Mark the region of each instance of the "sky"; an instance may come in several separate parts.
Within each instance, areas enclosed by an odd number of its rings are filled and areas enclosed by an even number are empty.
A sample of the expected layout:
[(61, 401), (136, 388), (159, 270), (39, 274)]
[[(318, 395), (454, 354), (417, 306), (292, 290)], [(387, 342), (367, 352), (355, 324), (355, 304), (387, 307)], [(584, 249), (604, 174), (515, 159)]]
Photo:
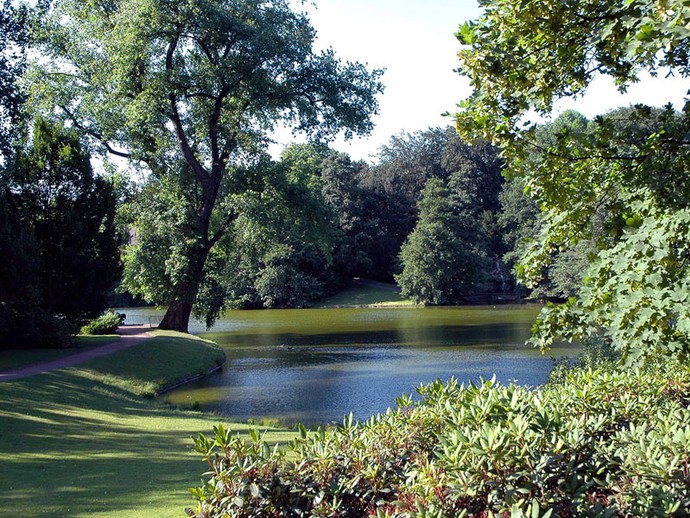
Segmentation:
[[(389, 141), (391, 136), (404, 132), (411, 133), (432, 127), (452, 125), (452, 119), (441, 114), (454, 112), (458, 103), (470, 94), (469, 82), (454, 71), (459, 64), (456, 55), (460, 47), (454, 35), (460, 24), (482, 14), (475, 0), (315, 0), (313, 5), (294, 0), (295, 9), (306, 11), (317, 33), (316, 47), (320, 49), (332, 47), (341, 60), (365, 62), (372, 68), (382, 68), (386, 70), (382, 80), (386, 88), (379, 98), (379, 114), (373, 117), (375, 128), (370, 136), (345, 142), (341, 139), (335, 141), (331, 147), (348, 153), (355, 159), (374, 162), (377, 150)], [(636, 102), (657, 106), (672, 101), (679, 108), (690, 86), (683, 80), (645, 77), (640, 83), (633, 85), (625, 96), (620, 95), (611, 82), (603, 78), (595, 80), (584, 98), (557, 103), (555, 110), (576, 109), (589, 117)], [(274, 137), (277, 143), (273, 150), (278, 150), (294, 139), (288, 131), (279, 131)]]

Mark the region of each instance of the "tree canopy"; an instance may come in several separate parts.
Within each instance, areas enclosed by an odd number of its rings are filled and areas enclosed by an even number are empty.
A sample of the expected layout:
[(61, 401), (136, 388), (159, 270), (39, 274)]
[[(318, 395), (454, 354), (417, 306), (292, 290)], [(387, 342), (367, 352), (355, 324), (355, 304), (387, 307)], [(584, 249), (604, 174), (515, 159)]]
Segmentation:
[(25, 50), (29, 39), (27, 23), (27, 9), (13, 6), (11, 0), (5, 0), (0, 3), (0, 157), (8, 157), (11, 151), (11, 143), (18, 128), (16, 124), (24, 98), (23, 93), (17, 86), (16, 82), (24, 68), (25, 62)]
[(424, 187), (419, 204), (419, 222), (403, 244), (400, 254), (403, 270), (396, 278), (403, 295), (412, 298), (415, 302), (436, 305), (448, 305), (460, 303), (484, 278), (486, 257), (483, 249), (482, 236), (479, 231), (478, 212), (473, 204), (476, 193), (466, 177), (454, 173), (447, 184), (438, 178), (431, 178)]
[(0, 215), (0, 249), (3, 259), (0, 268), (0, 333), (17, 336), (3, 336), (3, 343), (34, 343), (59, 336), (60, 321), (65, 325), (65, 332), (72, 326), (80, 327), (86, 319), (96, 317), (106, 306), (106, 295), (118, 282), (121, 271), (118, 234), (115, 224), (116, 200), (113, 187), (106, 179), (93, 174), (88, 151), (83, 148), (74, 132), (39, 118), (35, 123), (30, 139), (14, 153), (11, 161), (0, 174), (0, 197), (2, 204)]
[(690, 276), (686, 235), (690, 179), (689, 126), (688, 105), (680, 114), (670, 107), (656, 111), (640, 105), (593, 121), (584, 132), (569, 124), (559, 130), (550, 142), (540, 142), (534, 126), (526, 119), (531, 111), (548, 116), (557, 98), (580, 95), (598, 73), (611, 76), (623, 91), (644, 69), (652, 74), (673, 73), (686, 78), (690, 72), (688, 56), (690, 7), (684, 1), (653, 2), (648, 0), (559, 2), (492, 0), (485, 3), (486, 13), (478, 20), (461, 25), (458, 37), (465, 47), (460, 51), (461, 72), (469, 77), (474, 90), (457, 115), (458, 130), (465, 136), (480, 135), (501, 144), (510, 175), (522, 178), (525, 188), (541, 207), (546, 224), (522, 261), (521, 270), (526, 282), (537, 281), (555, 253), (594, 236), (596, 214), (606, 211), (606, 238), (596, 242), (600, 252), (586, 276), (583, 292), (563, 306), (547, 309), (538, 322), (534, 342), (544, 348), (560, 336), (576, 340), (592, 334), (603, 334), (632, 361), (661, 353), (686, 354), (690, 351), (690, 317), (684, 296)]
[[(196, 186), (188, 203), (189, 218), (179, 229), (185, 236), (179, 252), (183, 267), (172, 277), (168, 311), (160, 327), (186, 331), (190, 312), (205, 274), (206, 258), (241, 214), (242, 173), (266, 143), (268, 132), (281, 121), (317, 138), (328, 138), (344, 128), (346, 135), (367, 133), (371, 128), (370, 116), (377, 110), (376, 94), (382, 90), (379, 71), (370, 72), (362, 64), (339, 61), (332, 50), (313, 51), (315, 33), (305, 15), (292, 11), (287, 0), (197, 0), (182, 3), (168, 0), (111, 0), (104, 2), (57, 0), (49, 11), (43, 29), (43, 50), (52, 60), (34, 69), (33, 100), (51, 113), (55, 107), (84, 134), (101, 143), (108, 151), (144, 164), (156, 177), (177, 176), (185, 179), (170, 182)], [(180, 223), (172, 220), (165, 222), (166, 227)]]

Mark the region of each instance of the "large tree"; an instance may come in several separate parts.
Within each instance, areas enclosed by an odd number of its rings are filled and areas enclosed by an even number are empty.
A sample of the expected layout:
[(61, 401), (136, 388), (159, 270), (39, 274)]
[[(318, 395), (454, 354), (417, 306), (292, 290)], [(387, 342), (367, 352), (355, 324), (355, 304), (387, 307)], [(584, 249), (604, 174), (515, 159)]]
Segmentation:
[[(39, 119), (35, 123), (30, 139), (17, 149), (8, 165), (0, 174), (0, 198), (3, 207), (0, 216), (0, 309), (5, 318), (4, 330), (12, 330), (31, 343), (44, 332), (48, 345), (53, 338), (50, 334), (60, 327), (49, 323), (79, 324), (96, 316), (105, 308), (107, 295), (119, 279), (121, 268), (117, 230), (114, 222), (116, 202), (113, 186), (106, 179), (94, 175), (88, 151), (83, 148), (75, 132)], [(45, 324), (52, 326), (52, 331), (45, 329), (31, 329)], [(15, 338), (3, 337), (4, 342)]]
[(43, 49), (49, 58), (35, 73), (33, 98), (51, 110), (55, 108), (85, 134), (102, 143), (108, 151), (143, 164), (157, 177), (176, 176), (186, 178), (171, 183), (193, 186), (187, 206), (193, 210), (181, 223), (185, 241), (177, 247), (179, 267), (169, 274), (169, 307), (159, 327), (186, 331), (190, 313), (203, 279), (207, 256), (241, 214), (241, 203), (234, 203), (243, 186), (241, 174), (253, 154), (265, 144), (267, 134), (281, 121), (317, 137), (329, 137), (344, 128), (347, 135), (367, 133), (371, 128), (370, 115), (377, 110), (376, 94), (382, 90), (379, 71), (369, 72), (361, 63), (341, 63), (330, 49), (319, 53), (312, 50), (315, 34), (305, 15), (291, 11), (288, 0), (193, 0), (185, 3), (171, 0), (117, 0), (95, 1), (57, 0), (46, 17)]
[(403, 244), (400, 254), (403, 270), (395, 278), (401, 289), (403, 296), (411, 297), (415, 302), (436, 305), (449, 305), (458, 303), (475, 290), (477, 285), (486, 279), (486, 259), (482, 234), (479, 230), (479, 214), (475, 202), (477, 194), (467, 176), (456, 173), (449, 178), (448, 185), (439, 178), (428, 179), (419, 202), (419, 220), (414, 230)]
[(458, 129), (465, 135), (481, 135), (501, 143), (512, 175), (519, 176), (546, 216), (540, 235), (522, 262), (524, 279), (536, 281), (555, 253), (594, 236), (596, 214), (605, 211), (610, 222), (607, 238), (596, 243), (601, 251), (588, 272), (580, 296), (559, 307), (547, 309), (539, 319), (534, 342), (544, 348), (560, 336), (576, 340), (594, 334), (602, 334), (632, 360), (659, 354), (688, 354), (690, 350), (690, 316), (687, 296), (690, 285), (690, 108), (688, 104), (681, 114), (669, 108), (656, 112), (641, 105), (611, 117), (598, 117), (586, 133), (563, 128), (548, 145), (540, 147), (537, 134), (526, 120), (531, 110), (548, 116), (556, 99), (581, 94), (598, 74), (610, 75), (622, 89), (636, 80), (641, 70), (690, 76), (690, 6), (683, 0), (656, 1), (578, 0), (570, 3), (553, 0), (488, 0), (485, 13), (479, 20), (464, 24), (457, 35), (465, 47), (460, 51), (461, 71), (468, 76), (475, 90), (457, 117)]

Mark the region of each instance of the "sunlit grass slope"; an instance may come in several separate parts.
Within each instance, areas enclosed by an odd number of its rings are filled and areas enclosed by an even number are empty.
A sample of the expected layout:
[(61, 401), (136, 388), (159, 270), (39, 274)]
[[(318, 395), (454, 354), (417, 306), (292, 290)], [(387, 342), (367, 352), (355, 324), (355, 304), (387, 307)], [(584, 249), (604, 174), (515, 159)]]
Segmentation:
[(403, 298), (400, 294), (400, 290), (396, 286), (377, 282), (361, 280), (354, 280), (347, 288), (335, 295), (316, 302), (313, 307), (318, 308), (345, 307), (360, 307), (365, 306), (369, 307), (411, 305), (413, 304), (411, 300)]
[[(198, 484), (206, 465), (192, 451), (191, 437), (201, 432), (208, 434), (221, 419), (211, 415), (171, 409), (146, 396), (178, 380), (208, 369), (221, 360), (223, 353), (204, 340), (178, 334), (160, 334), (142, 345), (69, 369), (12, 382), (0, 383), (0, 454), (2, 461), (0, 472), (0, 515), (30, 517), (38, 516), (65, 517), (150, 517), (184, 516), (183, 508), (192, 502), (187, 488)], [(294, 434), (274, 429), (267, 436), (271, 441), (286, 440)], [(246, 432), (248, 425), (232, 424), (237, 432)]]

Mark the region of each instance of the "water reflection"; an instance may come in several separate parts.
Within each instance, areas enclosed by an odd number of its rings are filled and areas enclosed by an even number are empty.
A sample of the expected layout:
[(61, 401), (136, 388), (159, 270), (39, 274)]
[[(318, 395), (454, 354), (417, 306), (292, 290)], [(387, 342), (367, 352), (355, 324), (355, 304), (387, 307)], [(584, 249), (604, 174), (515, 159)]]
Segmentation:
[[(291, 310), (229, 312), (214, 331), (206, 336), (224, 346), (229, 360), (223, 372), (172, 392), (166, 398), (173, 403), (186, 405), (197, 404), (233, 419), (270, 418), (315, 424), (339, 420), (351, 410), (358, 419), (364, 419), (393, 405), (396, 397), (404, 393), (412, 393), (418, 384), (454, 376), (463, 382), (496, 376), (502, 382), (515, 381), (532, 386), (544, 383), (552, 366), (552, 359), (524, 346), (529, 330), (539, 308), (534, 306), (500, 306), (502, 307)], [(565, 348), (552, 351), (555, 356), (574, 353), (573, 349)]]

